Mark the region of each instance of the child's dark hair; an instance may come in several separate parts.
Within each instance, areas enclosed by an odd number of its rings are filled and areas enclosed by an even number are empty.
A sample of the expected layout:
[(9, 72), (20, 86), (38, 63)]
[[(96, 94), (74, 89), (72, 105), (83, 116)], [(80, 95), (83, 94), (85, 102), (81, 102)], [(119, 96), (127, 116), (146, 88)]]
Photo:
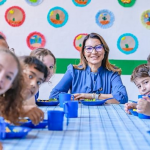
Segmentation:
[(21, 94), (21, 93), (23, 89), (24, 80), (23, 79), (22, 72), (21, 68), (20, 63), (16, 55), (10, 51), (8, 50), (0, 50), (1, 57), (3, 53), (9, 55), (13, 57), (17, 64), (18, 72), (12, 84), (12, 87), (8, 90), (5, 93), (3, 97), (1, 94), (0, 99), (0, 112), (3, 117), (8, 120), (12, 123), (17, 124), (18, 122), (19, 117), (22, 110), (23, 102), (23, 98)]
[(54, 64), (56, 64), (56, 59), (52, 52), (49, 50), (45, 48), (38, 48), (36, 49), (31, 51), (30, 56), (32, 56), (36, 57), (41, 60), (43, 61), (43, 58), (48, 55), (52, 56), (54, 60)]
[(5, 40), (5, 38), (1, 35), (0, 34), (0, 39)]
[(44, 73), (44, 78), (46, 79), (48, 75), (48, 70), (46, 66), (47, 65), (42, 64), (44, 63), (42, 62), (38, 59), (36, 57), (30, 56), (23, 56), (19, 57), (21, 64), (22, 62), (24, 66), (27, 65), (31, 66), (29, 65), (35, 65), (35, 67), (34, 68), (43, 73)]
[(133, 81), (134, 83), (135, 78), (139, 77), (138, 78), (146, 77), (150, 77), (150, 69), (147, 64), (142, 64), (138, 66), (134, 69), (130, 79), (132, 83)]

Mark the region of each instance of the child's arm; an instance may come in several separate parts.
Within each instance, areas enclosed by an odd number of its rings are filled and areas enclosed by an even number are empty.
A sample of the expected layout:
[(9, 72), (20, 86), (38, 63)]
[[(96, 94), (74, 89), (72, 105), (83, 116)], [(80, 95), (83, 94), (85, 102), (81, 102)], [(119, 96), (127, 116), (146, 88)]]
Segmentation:
[(32, 123), (36, 125), (40, 123), (40, 120), (41, 122), (44, 118), (44, 112), (40, 109), (38, 107), (31, 105), (33, 106), (29, 105), (24, 105), (23, 108), (23, 110), (21, 114), (21, 117), (29, 117), (32, 122)]
[(139, 99), (137, 105), (137, 112), (140, 113), (150, 116), (150, 98), (147, 96), (143, 96), (142, 99)]
[(135, 103), (126, 103), (124, 109), (126, 113), (130, 114), (129, 109), (136, 109), (137, 104)]

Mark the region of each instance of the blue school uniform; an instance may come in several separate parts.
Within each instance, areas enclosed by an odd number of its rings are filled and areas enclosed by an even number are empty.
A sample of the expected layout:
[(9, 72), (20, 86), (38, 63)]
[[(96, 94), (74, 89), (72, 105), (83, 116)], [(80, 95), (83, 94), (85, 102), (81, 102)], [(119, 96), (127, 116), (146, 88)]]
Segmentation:
[(39, 90), (35, 96), (35, 100), (36, 102), (39, 96)]
[(119, 74), (116, 72), (110, 71), (103, 67), (102, 66), (99, 68), (97, 73), (94, 73), (90, 71), (90, 67), (88, 65), (85, 70), (79, 70), (74, 68), (73, 65), (69, 65), (65, 74), (59, 83), (55, 86), (51, 92), (49, 97), (52, 98), (57, 98), (58, 100), (59, 94), (60, 93), (64, 92), (67, 93), (70, 89), (70, 93), (72, 94), (79, 93), (95, 93), (100, 94), (98, 93), (105, 94), (112, 94), (114, 99), (118, 100), (121, 103), (125, 103), (128, 101), (128, 97), (127, 92), (125, 87), (122, 83), (122, 81)]

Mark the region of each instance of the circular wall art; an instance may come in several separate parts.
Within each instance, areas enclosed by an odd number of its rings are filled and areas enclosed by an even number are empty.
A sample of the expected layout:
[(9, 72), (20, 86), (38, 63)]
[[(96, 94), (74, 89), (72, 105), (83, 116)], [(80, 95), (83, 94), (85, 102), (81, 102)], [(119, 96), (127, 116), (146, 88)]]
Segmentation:
[(141, 16), (141, 21), (144, 26), (148, 29), (150, 29), (150, 10), (147, 10), (143, 12)]
[(6, 37), (1, 31), (0, 34), (5, 40), (6, 38)]
[(40, 4), (44, 1), (42, 0), (26, 0), (27, 3), (33, 6), (35, 6)]
[(47, 19), (50, 24), (54, 27), (59, 28), (57, 27), (61, 27), (65, 25), (68, 19), (68, 14), (63, 8), (59, 7), (55, 7), (51, 9), (50, 9), (49, 13), (48, 11)]
[(14, 6), (10, 7), (10, 8), (6, 10), (5, 14), (5, 18), (8, 24), (14, 27), (16, 27), (22, 25), (25, 19), (25, 13), (23, 9), (17, 6)]
[(84, 38), (89, 34), (83, 33), (79, 34), (74, 38), (73, 44), (76, 49), (76, 50), (81, 51), (82, 45)]
[(7, 0), (0, 0), (0, 5), (3, 5), (6, 1)]
[(126, 34), (121, 35), (118, 40), (117, 42), (117, 46), (119, 50), (125, 54), (129, 54), (133, 53), (137, 50), (138, 46), (138, 40), (137, 39), (133, 34), (129, 33), (124, 33)]
[(119, 4), (124, 7), (130, 7), (134, 5), (136, 1), (137, 0), (118, 0)]
[(97, 24), (102, 28), (108, 28), (112, 26), (115, 19), (114, 20), (114, 16), (113, 13), (108, 10), (100, 10), (96, 15), (95, 17), (96, 21)]
[(42, 47), (44, 47), (46, 42), (44, 35), (40, 34), (42, 33), (37, 32), (34, 32), (30, 33), (27, 37), (26, 41), (29, 48), (33, 50), (34, 49)]
[(72, 0), (75, 5), (79, 7), (83, 7), (87, 5), (92, 1), (90, 0)]

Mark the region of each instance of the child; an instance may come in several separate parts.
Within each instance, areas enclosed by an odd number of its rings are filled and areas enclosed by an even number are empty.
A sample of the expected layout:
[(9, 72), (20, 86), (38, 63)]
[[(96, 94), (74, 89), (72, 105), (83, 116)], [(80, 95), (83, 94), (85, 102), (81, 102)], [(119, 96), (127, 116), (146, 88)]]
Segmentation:
[(22, 111), (23, 99), (21, 93), (23, 86), (23, 79), (21, 75), (21, 69), (20, 64), (18, 59), (13, 53), (8, 50), (0, 50), (0, 110), (1, 116), (13, 123), (15, 124), (18, 123), (18, 119), (20, 114), (21, 109)]
[[(150, 95), (150, 69), (148, 65), (146, 64), (142, 64), (135, 68), (131, 76), (131, 81), (134, 82), (138, 89), (139, 89), (139, 93), (142, 95)], [(126, 103), (125, 106), (125, 110), (128, 114), (129, 113), (129, 109), (133, 109), (137, 108), (137, 112), (147, 115), (150, 115), (150, 98), (147, 97), (149, 96), (143, 96), (142, 99), (139, 99), (137, 104), (135, 103)]]
[[(55, 57), (50, 50), (43, 48), (38, 48), (34, 50), (30, 53), (30, 56), (34, 56), (38, 59), (40, 60), (47, 66), (48, 70), (48, 76), (45, 82), (48, 82), (54, 73), (55, 63), (56, 65), (56, 59)], [(35, 96), (36, 97), (33, 97), (25, 103), (28, 105), (35, 105), (35, 99), (37, 99), (39, 95), (39, 91)]]
[[(26, 100), (30, 99), (32, 97), (38, 92), (39, 88), (39, 87), (46, 79), (48, 75), (48, 70), (47, 68), (41, 61), (34, 57), (30, 56), (22, 56), (24, 57), (20, 57), (20, 61), (23, 68), (23, 75), (25, 83), (24, 88), (22, 91), (23, 99)], [(22, 112), (22, 117), (29, 117), (35, 125), (37, 124), (44, 119), (44, 115), (43, 111), (38, 108), (34, 105), (35, 106), (29, 106), (27, 105), (22, 108), (24, 108)]]

